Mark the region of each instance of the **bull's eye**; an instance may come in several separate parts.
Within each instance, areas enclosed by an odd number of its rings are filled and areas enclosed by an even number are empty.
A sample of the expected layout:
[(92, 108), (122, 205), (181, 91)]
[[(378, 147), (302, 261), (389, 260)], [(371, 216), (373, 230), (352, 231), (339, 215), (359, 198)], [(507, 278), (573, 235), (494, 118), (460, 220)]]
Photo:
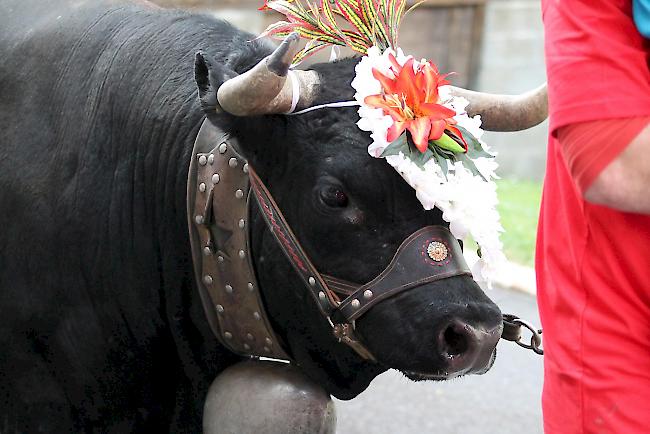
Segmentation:
[(343, 208), (348, 205), (348, 198), (346, 194), (338, 187), (333, 186), (329, 186), (322, 189), (320, 193), (321, 200), (328, 206), (332, 207)]

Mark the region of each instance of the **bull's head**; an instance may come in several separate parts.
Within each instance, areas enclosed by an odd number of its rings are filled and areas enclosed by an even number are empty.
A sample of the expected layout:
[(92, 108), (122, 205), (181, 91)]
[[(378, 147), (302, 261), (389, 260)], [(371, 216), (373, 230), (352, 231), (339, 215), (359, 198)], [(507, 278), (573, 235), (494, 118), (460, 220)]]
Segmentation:
[[(296, 235), (320, 272), (353, 282), (368, 283), (384, 270), (403, 241), (420, 228), (431, 225), (446, 225), (439, 210), (425, 211), (412, 190), (389, 165), (368, 155), (369, 136), (357, 127), (358, 116), (354, 108), (325, 109), (296, 116), (281, 115), (292, 106), (292, 85), (287, 77), (290, 62), (297, 49), (297, 38), (290, 37), (270, 55), (240, 75), (216, 64), (202, 54), (196, 56), (196, 76), (201, 102), (209, 120), (234, 136), (252, 165), (271, 191)], [(274, 327), (288, 346), (288, 351), (305, 372), (338, 398), (349, 399), (360, 393), (376, 375), (388, 368), (398, 369), (414, 380), (443, 379), (470, 373), (483, 373), (492, 365), (502, 326), (501, 312), (469, 275), (459, 275), (421, 285), (380, 302), (356, 321), (356, 332), (378, 362), (365, 361), (333, 337), (329, 326), (259, 217), (252, 216), (252, 254), (268, 311)], [(471, 101), (470, 111), (482, 114), (487, 129), (510, 130), (527, 128), (545, 119), (545, 88), (521, 97), (500, 97), (454, 89)], [(353, 99), (352, 79), (357, 58), (316, 65), (309, 71), (296, 71), (301, 90), (297, 108)]]

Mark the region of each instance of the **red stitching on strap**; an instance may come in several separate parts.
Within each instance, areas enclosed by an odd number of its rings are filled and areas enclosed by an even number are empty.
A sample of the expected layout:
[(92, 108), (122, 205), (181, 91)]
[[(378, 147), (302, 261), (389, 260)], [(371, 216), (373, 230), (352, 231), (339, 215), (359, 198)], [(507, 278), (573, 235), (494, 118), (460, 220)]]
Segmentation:
[(294, 246), (289, 237), (288, 238), (281, 226), (277, 222), (274, 216), (273, 209), (268, 204), (264, 196), (264, 193), (257, 187), (256, 180), (252, 184), (257, 198), (261, 200), (263, 207), (262, 207), (270, 222), (274, 230), (278, 235), (278, 237), (289, 254), (291, 258), (300, 269), (302, 272), (308, 273), (309, 271), (305, 265), (300, 255), (295, 251)]

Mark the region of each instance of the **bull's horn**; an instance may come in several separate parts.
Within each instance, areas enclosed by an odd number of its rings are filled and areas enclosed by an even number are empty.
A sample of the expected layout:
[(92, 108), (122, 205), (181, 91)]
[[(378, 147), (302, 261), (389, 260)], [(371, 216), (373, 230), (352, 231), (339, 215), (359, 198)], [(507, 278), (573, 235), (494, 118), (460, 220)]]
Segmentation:
[(499, 95), (476, 92), (452, 86), (452, 95), (466, 98), (470, 103), (467, 108), (468, 115), (480, 114), (482, 119), (482, 127), (487, 130), (496, 131), (516, 131), (530, 128), (544, 121), (548, 117), (547, 96), (547, 86), (544, 84), (536, 89), (520, 95)]
[[(286, 113), (291, 109), (294, 96), (294, 86), (299, 86), (296, 98), (298, 98), (296, 108), (304, 108), (310, 105), (316, 93), (319, 80), (318, 74), (314, 71), (293, 71), (293, 78), (287, 81), (287, 77), (292, 60), (298, 50), (299, 38), (298, 33), (292, 33), (283, 41), (273, 53), (262, 60), (255, 66), (243, 74), (228, 80), (221, 85), (217, 93), (218, 102), (223, 110), (237, 116), (243, 116)], [(291, 83), (297, 79), (297, 83)]]

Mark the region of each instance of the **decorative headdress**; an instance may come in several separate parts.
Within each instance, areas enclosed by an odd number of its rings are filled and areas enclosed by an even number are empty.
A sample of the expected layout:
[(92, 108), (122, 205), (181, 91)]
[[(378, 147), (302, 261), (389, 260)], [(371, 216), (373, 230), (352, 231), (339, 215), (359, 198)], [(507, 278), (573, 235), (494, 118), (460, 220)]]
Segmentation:
[[(305, 108), (294, 115), (322, 107), (359, 106), (359, 128), (371, 133), (372, 142), (368, 149), (372, 157), (385, 159), (415, 189), (417, 197), (425, 209), (440, 208), (454, 236), (461, 240), (471, 236), (479, 246), (478, 260), (472, 270), (475, 280), (489, 284), (504, 257), (498, 234), (503, 231), (497, 210), (496, 180), (494, 154), (482, 140), (481, 116), (469, 117), (466, 110), (469, 101), (457, 94), (435, 65), (425, 59), (419, 60), (404, 54), (398, 46), (398, 30), (403, 17), (421, 1), (406, 11), (406, 0), (266, 0), (261, 10), (274, 10), (287, 18), (269, 26), (259, 37), (286, 38), (284, 43), (269, 59), (266, 66), (248, 73), (251, 77), (225, 88), (220, 101), (236, 101), (227, 97), (230, 87), (244, 93), (244, 80), (252, 81), (255, 74), (264, 73), (283, 56), (292, 51), (285, 47), (295, 42), (295, 33), (308, 40), (304, 48), (294, 53), (293, 66), (326, 47), (332, 47), (332, 58), (336, 57), (337, 47), (346, 46), (362, 55), (352, 85), (355, 90), (355, 100)], [(505, 101), (522, 115), (513, 124), (515, 129), (522, 125), (532, 126), (545, 118), (545, 87), (522, 97), (496, 97), (464, 91), (480, 102), (476, 106), (488, 108), (491, 103)], [(270, 112), (268, 107), (291, 101), (288, 112), (294, 112), (299, 101), (300, 84), (312, 78), (295, 79), (294, 74), (308, 71), (297, 71), (288, 73), (292, 86), (278, 85), (277, 98), (263, 106), (247, 105), (245, 111), (253, 113)]]

